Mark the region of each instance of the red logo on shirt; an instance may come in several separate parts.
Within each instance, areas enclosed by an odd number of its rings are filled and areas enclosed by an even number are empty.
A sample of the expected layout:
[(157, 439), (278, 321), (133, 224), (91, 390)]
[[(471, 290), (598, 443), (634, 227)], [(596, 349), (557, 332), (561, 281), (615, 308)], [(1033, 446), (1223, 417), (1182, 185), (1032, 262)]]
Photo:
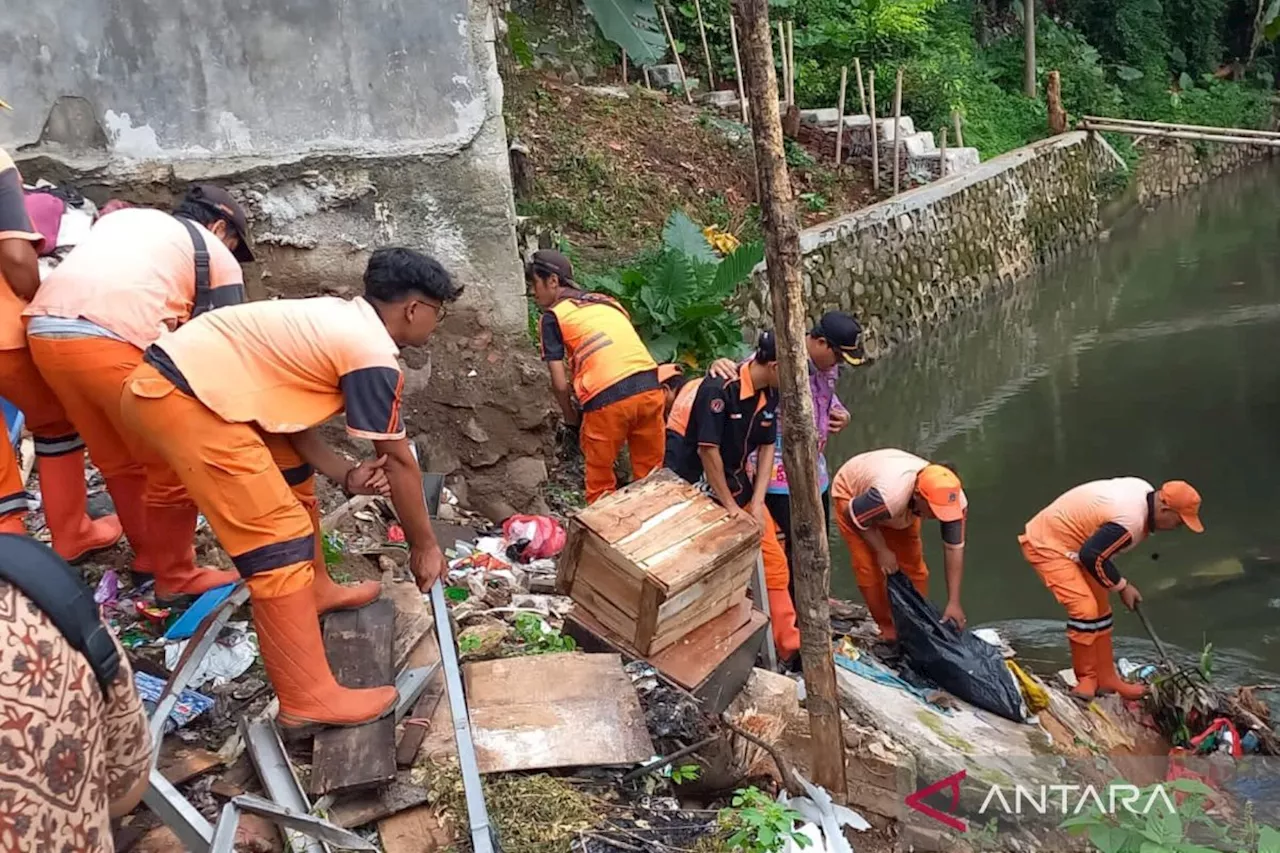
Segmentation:
[(724, 401), (720, 399), (713, 399), (710, 404), (710, 408), (712, 412), (718, 414), (724, 411)]

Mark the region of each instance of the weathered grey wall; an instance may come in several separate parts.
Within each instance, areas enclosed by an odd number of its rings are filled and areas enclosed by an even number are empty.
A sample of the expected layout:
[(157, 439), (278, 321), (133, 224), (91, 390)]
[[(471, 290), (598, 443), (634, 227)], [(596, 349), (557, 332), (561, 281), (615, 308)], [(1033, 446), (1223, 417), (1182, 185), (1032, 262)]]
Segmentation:
[[(812, 320), (828, 309), (851, 310), (863, 322), (869, 354), (879, 356), (930, 327), (960, 315), (999, 287), (1023, 277), (1037, 264), (1091, 237), (1098, 227), (1097, 175), (1103, 172), (1105, 153), (1082, 133), (1068, 133), (1008, 153), (979, 166), (801, 232), (807, 306)], [(767, 325), (772, 310), (762, 268), (737, 299), (751, 324)]]
[(368, 249), (395, 241), (436, 253), (469, 287), (468, 303), (481, 320), (499, 329), (517, 329), (524, 321), (522, 282), (517, 263), (500, 80), (493, 50), (495, 18), (486, 0), (51, 0), (43, 4), (12, 5), (0, 19), (0, 94), (15, 110), (0, 117), (0, 145), (15, 153), (28, 179), (42, 176), (75, 183), (100, 200), (109, 195), (161, 203), (192, 179), (212, 179), (228, 185), (248, 203), (262, 248), (260, 270), (267, 292), (304, 293), (326, 288), (341, 292), (357, 286)]

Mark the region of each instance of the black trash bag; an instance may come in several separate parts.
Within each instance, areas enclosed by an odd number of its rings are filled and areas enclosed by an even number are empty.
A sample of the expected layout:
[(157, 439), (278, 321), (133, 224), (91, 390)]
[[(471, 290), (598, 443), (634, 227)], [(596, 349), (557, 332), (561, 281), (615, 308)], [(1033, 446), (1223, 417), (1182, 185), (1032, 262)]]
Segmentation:
[(967, 631), (961, 631), (951, 624), (943, 624), (938, 609), (918, 592), (903, 572), (897, 572), (889, 576), (887, 584), (893, 619), (903, 654), (914, 671), (933, 680), (937, 685), (958, 698), (980, 708), (1017, 722), (1023, 722), (1028, 715), (1020, 690), (1012, 674), (1004, 663), (1000, 650)]

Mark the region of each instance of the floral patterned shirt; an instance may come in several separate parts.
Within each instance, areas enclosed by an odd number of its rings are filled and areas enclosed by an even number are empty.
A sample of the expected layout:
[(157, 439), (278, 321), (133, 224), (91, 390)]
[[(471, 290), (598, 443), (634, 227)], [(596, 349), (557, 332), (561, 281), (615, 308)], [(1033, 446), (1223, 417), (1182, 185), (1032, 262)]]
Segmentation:
[(0, 850), (51, 853), (110, 853), (114, 850), (108, 804), (131, 790), (149, 771), (151, 745), (145, 713), (133, 684), (133, 674), (122, 649), (119, 672), (105, 697), (86, 658), (71, 646), (43, 612), (13, 586), (0, 581)]

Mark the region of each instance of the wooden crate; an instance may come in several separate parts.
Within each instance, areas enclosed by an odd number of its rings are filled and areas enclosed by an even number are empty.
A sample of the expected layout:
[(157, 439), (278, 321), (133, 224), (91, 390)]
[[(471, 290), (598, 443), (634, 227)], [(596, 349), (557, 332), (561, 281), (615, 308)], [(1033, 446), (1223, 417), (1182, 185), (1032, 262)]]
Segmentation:
[(557, 589), (643, 655), (653, 655), (742, 601), (758, 558), (761, 532), (753, 521), (731, 513), (672, 472), (662, 469), (577, 513), (569, 522), (567, 541), (558, 564)]

